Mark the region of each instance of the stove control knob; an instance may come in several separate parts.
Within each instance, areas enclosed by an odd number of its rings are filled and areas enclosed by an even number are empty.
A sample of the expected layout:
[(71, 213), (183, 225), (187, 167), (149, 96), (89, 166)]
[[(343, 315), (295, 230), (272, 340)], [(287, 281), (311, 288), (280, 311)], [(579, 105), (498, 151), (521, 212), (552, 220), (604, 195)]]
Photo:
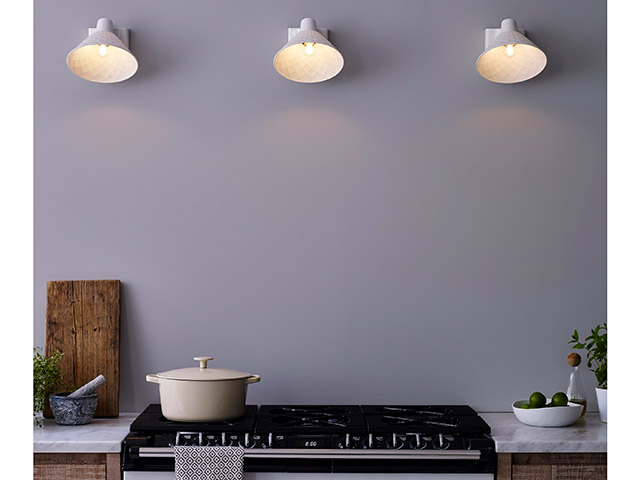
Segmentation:
[(341, 438), (338, 444), (338, 448), (343, 449), (360, 449), (369, 448), (365, 444), (363, 437), (359, 436), (351, 436), (351, 434), (346, 434), (344, 438)]
[(388, 439), (386, 443), (386, 448), (389, 449), (400, 449), (404, 446), (404, 442), (402, 438), (395, 433), (394, 433), (391, 438)]
[(256, 444), (256, 442), (254, 438), (248, 433), (246, 433), (242, 442), (241, 442), (243, 447), (246, 448), (253, 448)]
[(449, 443), (447, 439), (446, 440), (443, 434), (439, 434), (437, 440), (433, 442), (433, 447), (436, 449), (446, 449), (449, 447)]

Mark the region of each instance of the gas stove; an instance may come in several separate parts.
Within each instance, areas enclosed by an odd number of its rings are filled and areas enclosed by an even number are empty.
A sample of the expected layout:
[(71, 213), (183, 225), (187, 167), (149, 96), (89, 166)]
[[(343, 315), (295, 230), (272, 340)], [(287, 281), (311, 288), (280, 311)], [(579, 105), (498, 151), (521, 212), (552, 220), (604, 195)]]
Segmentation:
[[(123, 468), (125, 480), (160, 478), (164, 477), (140, 476), (142, 472), (174, 472), (173, 447), (177, 445), (210, 446), (242, 446), (245, 450), (245, 469), (248, 478), (279, 478), (274, 472), (308, 472), (333, 474), (328, 478), (336, 480), (339, 474), (376, 473), (398, 474), (400, 478), (417, 475), (421, 478), (436, 474), (441, 478), (493, 479), (496, 469), (496, 453), (488, 424), (469, 406), (384, 405), (247, 405), (243, 417), (235, 421), (211, 423), (187, 423), (170, 421), (162, 416), (160, 405), (152, 403), (132, 424), (123, 444)], [(261, 472), (273, 475), (260, 477)]]

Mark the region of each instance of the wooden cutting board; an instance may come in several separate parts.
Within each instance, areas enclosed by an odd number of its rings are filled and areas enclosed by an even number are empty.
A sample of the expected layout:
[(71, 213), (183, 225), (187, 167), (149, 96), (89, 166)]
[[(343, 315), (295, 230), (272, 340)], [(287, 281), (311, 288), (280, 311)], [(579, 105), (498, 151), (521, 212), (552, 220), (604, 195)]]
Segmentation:
[(108, 382), (97, 390), (99, 400), (95, 417), (116, 417), (119, 413), (119, 374), (120, 312), (120, 280), (80, 280), (78, 281), (47, 281), (46, 332), (45, 354), (51, 355), (56, 349), (64, 353), (61, 363), (61, 369), (66, 383), (78, 388), (102, 373)]

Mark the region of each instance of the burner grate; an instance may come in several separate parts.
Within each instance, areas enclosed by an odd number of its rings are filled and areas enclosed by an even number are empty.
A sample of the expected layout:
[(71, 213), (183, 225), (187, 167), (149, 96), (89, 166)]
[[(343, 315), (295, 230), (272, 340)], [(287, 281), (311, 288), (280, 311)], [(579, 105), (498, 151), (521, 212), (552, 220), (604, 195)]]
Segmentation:
[(384, 415), (380, 418), (383, 422), (399, 426), (412, 426), (421, 425), (456, 428), (460, 422), (456, 419), (439, 417), (435, 419), (431, 417), (426, 418), (422, 416), (388, 415)]
[(312, 405), (278, 406), (267, 406), (260, 407), (256, 428), (256, 432), (291, 433), (296, 433), (303, 429), (312, 433), (339, 433), (344, 431), (353, 432), (366, 432), (366, 423), (359, 406), (316, 406)]
[(310, 408), (283, 407), (272, 409), (270, 413), (273, 423), (283, 426), (293, 426), (297, 427), (302, 426), (324, 426), (347, 427), (350, 422), (349, 410), (345, 408), (322, 407)]
[(380, 433), (396, 433), (405, 432), (434, 434), (439, 433), (490, 433), (490, 428), (482, 418), (478, 416), (474, 410), (465, 405), (451, 406), (409, 406), (363, 406), (363, 411), (370, 431)]

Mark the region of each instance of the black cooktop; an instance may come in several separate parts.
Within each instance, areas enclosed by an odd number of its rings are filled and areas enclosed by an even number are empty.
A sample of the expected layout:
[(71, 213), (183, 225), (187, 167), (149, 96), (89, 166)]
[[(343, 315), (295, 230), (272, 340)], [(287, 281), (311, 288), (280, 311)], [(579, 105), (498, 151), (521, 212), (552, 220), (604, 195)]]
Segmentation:
[(257, 405), (247, 405), (245, 408), (245, 414), (242, 418), (232, 421), (214, 422), (210, 423), (194, 422), (177, 422), (166, 419), (162, 414), (160, 404), (150, 404), (134, 421), (131, 425), (130, 431), (134, 432), (155, 433), (172, 433), (185, 431), (200, 432), (231, 432), (236, 433), (253, 432), (258, 410)]
[(490, 427), (471, 407), (464, 405), (439, 406), (410, 405), (264, 405), (260, 407), (253, 405), (246, 405), (244, 416), (238, 420), (211, 423), (175, 422), (167, 419), (162, 415), (160, 404), (150, 404), (131, 424), (130, 431), (147, 433), (204, 432), (254, 433), (261, 434), (271, 433), (288, 435), (307, 434), (376, 433), (427, 433), (490, 434)]

